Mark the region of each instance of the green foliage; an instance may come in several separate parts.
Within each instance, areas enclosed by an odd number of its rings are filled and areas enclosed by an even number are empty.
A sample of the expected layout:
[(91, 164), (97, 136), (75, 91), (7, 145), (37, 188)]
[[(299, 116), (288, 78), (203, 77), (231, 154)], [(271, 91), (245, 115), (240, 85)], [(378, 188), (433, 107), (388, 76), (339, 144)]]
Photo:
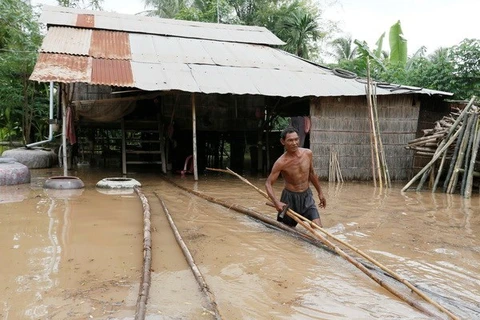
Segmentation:
[[(40, 85), (29, 81), (29, 77), (32, 72), (37, 56), (37, 50), (40, 45), (42, 38), (40, 34), (37, 18), (30, 5), (22, 1), (14, 0), (2, 0), (0, 4), (0, 121), (0, 139), (22, 139), (28, 142), (36, 136), (41, 136), (42, 132), (37, 131), (40, 127), (36, 122), (38, 118), (33, 116), (46, 112), (47, 108), (41, 102), (46, 100), (37, 98)], [(31, 132), (32, 126), (35, 130)]]
[(406, 63), (408, 55), (407, 50), (407, 41), (404, 37), (401, 27), (400, 21), (396, 21), (398, 22), (392, 25), (390, 29), (389, 36), (390, 52), (389, 61), (395, 65), (399, 65), (404, 66)]
[(309, 0), (194, 0), (190, 1), (182, 0), (144, 0), (145, 7), (153, 8), (144, 12), (148, 15), (194, 21), (215, 22), (262, 26), (270, 30), (286, 43), (283, 49), (290, 52), (306, 58), (314, 56), (318, 51), (317, 43), (324, 37), (327, 32), (322, 30), (319, 21), (320, 17), (319, 12)]
[(464, 99), (469, 99), (472, 95), (479, 96), (480, 94), (480, 39), (465, 39), (458, 45), (452, 47), (449, 58), (453, 64), (453, 72), (456, 89), (455, 94)]
[(73, 8), (90, 9), (97, 10), (101, 10), (101, 5), (103, 2), (103, 0), (57, 0), (58, 5), (60, 6)]

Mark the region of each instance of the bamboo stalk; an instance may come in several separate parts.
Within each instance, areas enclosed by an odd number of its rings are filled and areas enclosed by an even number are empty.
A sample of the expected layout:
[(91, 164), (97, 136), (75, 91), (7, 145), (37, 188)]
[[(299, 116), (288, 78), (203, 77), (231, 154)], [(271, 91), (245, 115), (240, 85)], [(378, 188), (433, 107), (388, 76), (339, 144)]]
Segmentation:
[(373, 106), (371, 93), (371, 89), (370, 66), (368, 60), (367, 62), (367, 104), (369, 109), (371, 128), (371, 135), (373, 136), (374, 156), (375, 166), (373, 170), (377, 169), (378, 180), (380, 188), (384, 187), (383, 186), (382, 177), (380, 167), (380, 163), (378, 151), (378, 143), (376, 133), (376, 129), (373, 111)]
[(139, 294), (137, 301), (136, 307), (135, 320), (144, 320), (146, 313), (146, 307), (148, 299), (149, 292), (151, 280), (151, 272), (152, 254), (151, 249), (152, 245), (151, 236), (151, 230), (150, 207), (147, 199), (139, 187), (135, 186), (134, 189), (137, 194), (142, 202), (144, 227), (143, 228), (144, 237), (143, 246), (143, 250), (144, 254), (142, 271), (141, 282)]
[(445, 161), (447, 153), (448, 152), (444, 152), (440, 164), (439, 168), (437, 172), (434, 184), (432, 188), (432, 193), (435, 193), (437, 186), (443, 170), (443, 168)]
[(193, 257), (184, 241), (179, 232), (171, 216), (165, 203), (156, 191), (154, 193), (160, 202), (176, 240), (180, 247), (195, 277), (197, 281), (203, 292), (206, 296), (212, 309), (210, 313), (215, 316), (215, 319), (222, 319), (215, 298), (199, 269), (195, 262)]
[[(331, 234), (327, 231), (306, 218), (293, 211), (292, 209), (288, 209), (287, 214), (297, 222), (302, 225), (327, 246), (331, 248), (341, 256), (353, 264), (363, 272), (392, 293), (418, 309), (434, 317), (432, 313), (414, 302), (405, 300), (403, 295), (391, 286), (384, 282), (356, 261), (337, 246), (313, 230), (314, 227), (324, 233), (331, 238), (353, 250), (361, 255), (391, 275), (396, 279), (403, 283), (426, 301), (430, 303), (449, 316), (453, 319), (460, 319), (449, 311), (431, 299), (407, 281), (372, 258), (358, 249), (345, 242)], [(220, 169), (213, 169), (207, 168), (207, 170), (211, 170), (223, 172), (227, 172), (234, 175), (244, 182), (252, 187), (270, 201), (272, 201), (268, 195), (268, 194), (251, 183), (246, 179), (228, 168), (226, 170)]]
[(385, 152), (382, 139), (381, 136), (380, 126), (378, 114), (377, 95), (376, 94), (376, 87), (374, 84), (373, 89), (373, 103), (375, 114), (375, 120), (377, 128), (377, 132), (379, 145), (381, 164), (382, 174), (383, 172), (386, 187), (391, 187), (391, 181), (388, 166), (386, 159)]
[(474, 143), (471, 157), (470, 162), (469, 170), (467, 176), (466, 188), (464, 196), (464, 198), (471, 198), (473, 179), (474, 173), (474, 169), (476, 161), (477, 153), (479, 148), (480, 140), (480, 125), (477, 119), (476, 128), (476, 138), (474, 139)]
[(468, 138), (465, 138), (466, 134), (468, 135), (470, 131), (473, 121), (473, 117), (470, 117), (465, 120), (467, 123), (464, 130), (462, 137), (457, 140), (457, 145), (461, 144), (460, 145), (458, 151), (458, 155), (456, 161), (452, 160), (452, 164), (455, 161), (453, 173), (448, 186), (447, 193), (451, 193), (455, 192), (458, 180), (458, 170), (462, 166), (465, 154), (465, 150), (467, 146)]
[[(475, 113), (471, 116), (472, 120), (472, 125), (468, 134), (467, 151), (466, 150), (465, 160), (463, 168), (464, 172), (468, 172), (469, 167), (470, 163), (470, 157), (473, 145), (476, 135), (476, 126), (478, 117), (478, 113)], [(467, 174), (463, 174), (462, 178), (460, 195), (464, 196), (467, 178)], [(460, 168), (458, 171), (460, 172)]]

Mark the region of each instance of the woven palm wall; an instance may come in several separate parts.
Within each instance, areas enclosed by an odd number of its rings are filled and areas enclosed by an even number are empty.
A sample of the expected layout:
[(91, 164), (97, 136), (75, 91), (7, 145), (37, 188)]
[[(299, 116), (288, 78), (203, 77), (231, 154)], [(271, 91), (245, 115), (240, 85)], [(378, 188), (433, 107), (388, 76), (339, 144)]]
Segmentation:
[[(341, 171), (345, 180), (369, 180), (373, 179), (372, 172), (371, 133), (366, 96), (361, 97), (325, 97), (312, 99), (310, 109), (311, 118), (310, 147), (314, 154), (314, 167), (317, 174), (324, 179), (328, 176), (330, 153), (333, 148), (338, 154)], [(419, 102), (414, 103), (414, 95), (378, 96), (378, 112), (380, 131), (391, 180), (407, 180), (412, 174), (413, 153), (405, 148), (408, 142), (416, 137), (417, 126), (420, 106)]]

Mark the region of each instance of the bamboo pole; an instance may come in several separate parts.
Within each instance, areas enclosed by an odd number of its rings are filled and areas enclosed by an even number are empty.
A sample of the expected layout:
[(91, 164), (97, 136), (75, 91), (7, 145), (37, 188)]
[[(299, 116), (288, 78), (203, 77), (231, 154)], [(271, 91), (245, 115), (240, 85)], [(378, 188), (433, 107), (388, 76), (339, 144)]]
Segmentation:
[(437, 172), (433, 187), (432, 188), (432, 193), (435, 193), (440, 178), (443, 170), (443, 168), (445, 161), (447, 153), (448, 152), (444, 152), (440, 164), (439, 168)]
[(143, 251), (144, 255), (140, 288), (136, 306), (135, 320), (144, 320), (146, 313), (146, 307), (148, 299), (149, 292), (151, 280), (151, 272), (152, 254), (151, 249), (152, 245), (151, 236), (151, 230), (150, 207), (147, 199), (139, 187), (135, 186), (134, 189), (137, 194), (142, 202), (144, 227), (143, 228), (144, 237), (143, 246)]
[(377, 169), (378, 180), (380, 188), (384, 187), (383, 186), (382, 177), (380, 168), (380, 164), (378, 150), (378, 144), (377, 139), (375, 122), (373, 113), (373, 109), (371, 91), (371, 83), (369, 62), (367, 60), (367, 104), (369, 109), (371, 128), (372, 131), (371, 134), (373, 137), (375, 168), (373, 170)]
[(377, 128), (377, 132), (379, 145), (380, 155), (382, 174), (383, 172), (386, 187), (391, 187), (391, 181), (387, 163), (383, 143), (381, 136), (380, 126), (378, 112), (377, 96), (376, 91), (376, 85), (374, 85), (373, 88), (373, 103), (375, 114), (375, 120)]
[(463, 125), (462, 123), (460, 130), (459, 128), (460, 133), (457, 140), (456, 141), (455, 146), (447, 173), (447, 175), (444, 182), (443, 189), (444, 192), (449, 193), (448, 191), (454, 170), (459, 152), (460, 146), (461, 146), (463, 141), (463, 137), (465, 133), (466, 126), (468, 121), (464, 121)]
[[(459, 319), (459, 318), (443, 307), (431, 299), (426, 295), (415, 287), (405, 279), (381, 264), (360, 250), (347, 243), (331, 234), (323, 228), (317, 225), (311, 221), (295, 212), (291, 209), (288, 209), (287, 214), (297, 222), (303, 226), (308, 230), (322, 242), (348, 261), (355, 265), (359, 269), (393, 294), (418, 309), (434, 317), (432, 313), (419, 305), (410, 301), (405, 300), (403, 295), (399, 293), (396, 289), (387, 284), (369, 271), (341, 249), (325, 238), (313, 230), (314, 227), (336, 241), (346, 246), (350, 249), (356, 252), (383, 270), (389, 273), (392, 277), (401, 282), (425, 300), (433, 305), (453, 319)], [(216, 169), (206, 168), (209, 170), (224, 172), (234, 175), (244, 182), (252, 187), (270, 201), (272, 201), (266, 192), (260, 189), (251, 183), (246, 179), (228, 168), (226, 170), (220, 169)]]
[(470, 160), (469, 170), (467, 174), (466, 190), (465, 191), (464, 198), (471, 198), (473, 180), (475, 163), (480, 142), (480, 124), (477, 119), (476, 128), (476, 139), (475, 137), (473, 147), (472, 154)]
[(160, 202), (176, 240), (182, 251), (197, 281), (203, 292), (207, 298), (211, 308), (210, 313), (215, 316), (215, 319), (221, 320), (222, 318), (218, 309), (218, 306), (214, 295), (211, 291), (209, 287), (195, 262), (193, 257), (183, 239), (180, 234), (178, 229), (175, 224), (171, 216), (165, 203), (156, 191), (154, 193)]
[(248, 208), (224, 201), (191, 189), (184, 187), (165, 177), (162, 178), (178, 188), (197, 196), (198, 196), (210, 202), (218, 204), (228, 209), (231, 209), (256, 219), (279, 229), (283, 230), (299, 239), (306, 241), (316, 246), (321, 248), (331, 250), (324, 245), (317, 240), (310, 236), (275, 220), (271, 218)]
[[(467, 150), (466, 152), (464, 164), (463, 169), (464, 174), (462, 175), (461, 189), (460, 193), (462, 196), (464, 195), (467, 178), (467, 174), (465, 174), (465, 173), (469, 171), (470, 159), (470, 157), (472, 149), (476, 134), (476, 125), (478, 117), (478, 113), (475, 113), (471, 115), (472, 121), (472, 125), (468, 134)], [(459, 173), (462, 172), (460, 168), (458, 170)]]

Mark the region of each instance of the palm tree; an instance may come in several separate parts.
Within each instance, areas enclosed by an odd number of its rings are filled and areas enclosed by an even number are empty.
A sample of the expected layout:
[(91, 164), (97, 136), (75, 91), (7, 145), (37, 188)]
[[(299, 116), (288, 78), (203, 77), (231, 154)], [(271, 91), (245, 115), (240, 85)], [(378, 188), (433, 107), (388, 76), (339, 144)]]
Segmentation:
[(185, 0), (144, 0), (145, 8), (149, 7), (153, 7), (153, 9), (144, 11), (143, 14), (150, 16), (155, 16), (163, 18), (174, 18), (182, 9), (186, 8), (187, 4)]
[(346, 60), (352, 60), (356, 57), (357, 53), (357, 48), (352, 39), (351, 36), (346, 36), (348, 37), (343, 37), (337, 38), (330, 43), (330, 46), (333, 47), (333, 55), (336, 59), (337, 61)]
[(282, 24), (281, 36), (286, 43), (286, 50), (304, 58), (309, 58), (309, 50), (314, 46), (312, 44), (324, 36), (320, 29), (315, 16), (309, 12), (301, 10), (296, 10), (291, 12), (288, 16), (286, 16)]

